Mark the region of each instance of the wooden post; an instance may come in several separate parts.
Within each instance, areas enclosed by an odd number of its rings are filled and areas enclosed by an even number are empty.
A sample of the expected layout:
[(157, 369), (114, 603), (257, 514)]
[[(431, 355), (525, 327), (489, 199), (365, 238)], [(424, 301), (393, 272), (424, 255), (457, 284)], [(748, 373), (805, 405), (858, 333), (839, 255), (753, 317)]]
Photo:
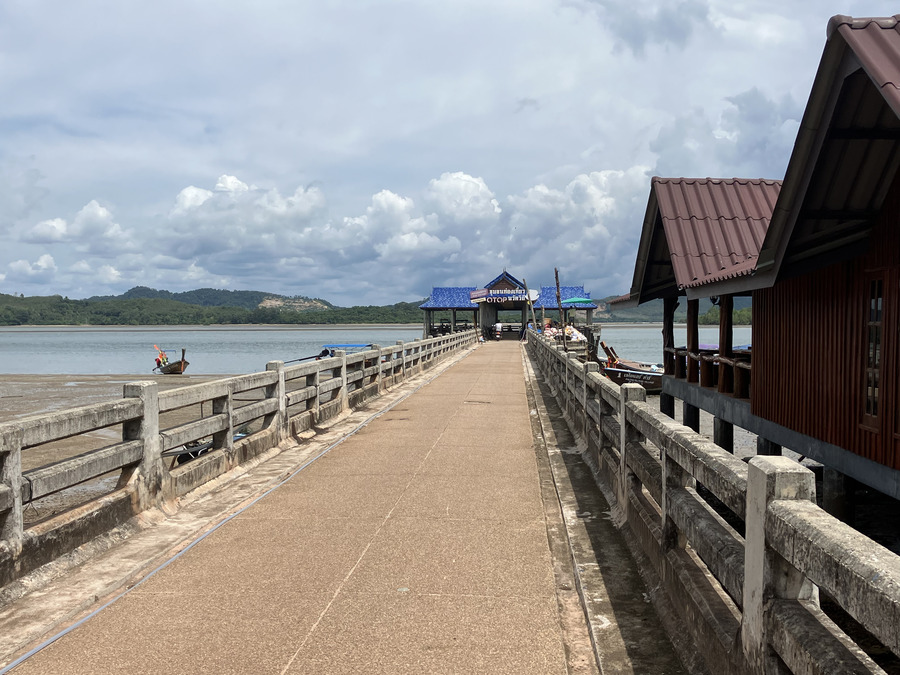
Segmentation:
[[(719, 355), (731, 361), (734, 357), (733, 346), (733, 295), (725, 295), (720, 297), (719, 306), (720, 310), (719, 333)], [(719, 367), (719, 375), (718, 392), (723, 393), (734, 393), (734, 367), (729, 363), (725, 363), (720, 360)]]
[(527, 307), (529, 307), (531, 311), (532, 321), (535, 330), (537, 330), (537, 324), (535, 316), (533, 304), (530, 297), (527, 283), (523, 276), (523, 284), (525, 288), (527, 300)]
[[(664, 374), (668, 376), (675, 376), (675, 354), (666, 350), (674, 348), (674, 314), (678, 304), (677, 297), (664, 298), (664, 319), (662, 332), (663, 342), (663, 356)], [(670, 394), (660, 393), (660, 411), (671, 418), (675, 419), (675, 406), (674, 397)]]
[(688, 353), (687, 370), (687, 381), (694, 383), (699, 382), (699, 361), (694, 361), (690, 356), (699, 354), (699, 300), (688, 300), (687, 307), (687, 349)]
[(560, 287), (558, 269), (554, 268), (556, 291), (556, 296), (562, 329), (563, 343), (563, 347), (564, 351), (567, 351), (564, 311), (562, 305)]

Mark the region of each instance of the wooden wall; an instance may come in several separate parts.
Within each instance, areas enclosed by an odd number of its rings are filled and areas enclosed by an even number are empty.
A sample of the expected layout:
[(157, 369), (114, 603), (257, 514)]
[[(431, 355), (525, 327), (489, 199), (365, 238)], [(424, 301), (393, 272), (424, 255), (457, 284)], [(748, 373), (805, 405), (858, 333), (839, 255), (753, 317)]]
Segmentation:
[[(900, 470), (900, 282), (900, 182), (893, 189), (872, 232), (869, 252), (864, 256), (779, 283), (773, 287), (753, 293), (753, 388), (751, 402), (753, 414)], [(866, 357), (868, 348), (867, 326), (869, 281), (873, 273), (884, 278), (883, 346), (879, 429), (863, 426)]]

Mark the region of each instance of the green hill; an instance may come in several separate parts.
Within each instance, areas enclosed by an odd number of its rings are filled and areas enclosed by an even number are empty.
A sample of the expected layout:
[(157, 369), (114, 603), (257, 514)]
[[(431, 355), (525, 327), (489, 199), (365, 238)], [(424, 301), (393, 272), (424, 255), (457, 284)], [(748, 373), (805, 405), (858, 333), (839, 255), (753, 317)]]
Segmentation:
[[(596, 302), (607, 306), (602, 310), (595, 310), (593, 320), (605, 323), (615, 322), (628, 323), (663, 322), (663, 300), (654, 300), (635, 307), (627, 308), (621, 308), (607, 304), (617, 296), (610, 296)], [(734, 301), (735, 313), (735, 320), (742, 323), (745, 316), (749, 322), (749, 309), (751, 305), (751, 297), (735, 297)], [(710, 323), (718, 323), (718, 311), (708, 299), (701, 299), (699, 303), (699, 313), (703, 324), (703, 317), (707, 316)], [(675, 314), (675, 323), (685, 323), (687, 314), (687, 302), (685, 298), (680, 298)]]
[(171, 293), (137, 286), (121, 296), (95, 297), (84, 300), (72, 300), (58, 295), (26, 297), (0, 294), (0, 325), (201, 325), (224, 324), (286, 324), (421, 323), (422, 313), (418, 306), (422, 301), (381, 306), (337, 307), (326, 301), (301, 297), (292, 298), (248, 291), (219, 291), (204, 289), (182, 293)]
[(113, 300), (163, 299), (204, 307), (237, 307), (252, 310), (262, 307), (285, 307), (299, 311), (332, 309), (334, 305), (322, 299), (299, 296), (291, 297), (257, 291), (234, 291), (206, 288), (176, 293), (139, 286), (133, 288), (118, 296), (97, 296), (88, 298), (88, 302), (100, 302)]

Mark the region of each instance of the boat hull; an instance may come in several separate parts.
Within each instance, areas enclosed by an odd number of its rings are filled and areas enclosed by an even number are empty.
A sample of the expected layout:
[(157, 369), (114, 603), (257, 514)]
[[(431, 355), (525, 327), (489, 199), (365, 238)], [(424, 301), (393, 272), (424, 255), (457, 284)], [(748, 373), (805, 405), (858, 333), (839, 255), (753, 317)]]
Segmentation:
[(159, 367), (159, 372), (162, 374), (182, 374), (186, 369), (189, 364), (189, 362), (183, 359), (178, 361), (168, 363), (164, 366)]
[(642, 386), (651, 394), (656, 394), (661, 393), (662, 387), (662, 373), (653, 371), (647, 369), (622, 367), (621, 363), (614, 367), (608, 367), (603, 369), (604, 373), (616, 384), (620, 386), (628, 383), (638, 384)]

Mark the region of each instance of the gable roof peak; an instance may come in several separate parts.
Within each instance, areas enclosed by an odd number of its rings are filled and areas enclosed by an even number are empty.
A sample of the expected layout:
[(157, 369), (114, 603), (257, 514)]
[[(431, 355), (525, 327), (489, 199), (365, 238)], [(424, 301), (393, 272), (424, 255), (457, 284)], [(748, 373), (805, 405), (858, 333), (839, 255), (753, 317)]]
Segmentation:
[(852, 29), (864, 29), (873, 23), (878, 25), (880, 28), (889, 29), (896, 28), (900, 18), (900, 14), (889, 17), (853, 17), (846, 15), (834, 15), (829, 20), (826, 31), (827, 39), (831, 39), (835, 31), (840, 27), (844, 25), (848, 26)]

